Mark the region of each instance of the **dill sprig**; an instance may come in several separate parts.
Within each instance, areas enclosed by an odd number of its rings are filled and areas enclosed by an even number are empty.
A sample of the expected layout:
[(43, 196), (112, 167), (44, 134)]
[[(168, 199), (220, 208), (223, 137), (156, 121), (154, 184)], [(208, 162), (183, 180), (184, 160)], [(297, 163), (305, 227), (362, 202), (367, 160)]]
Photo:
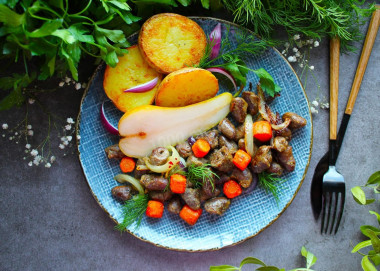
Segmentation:
[(127, 227), (131, 225), (136, 222), (135, 228), (137, 229), (140, 226), (142, 218), (147, 208), (148, 201), (149, 199), (147, 194), (137, 194), (139, 195), (135, 195), (132, 199), (125, 201), (125, 202), (122, 208), (123, 214), (123, 222), (115, 226), (115, 229), (119, 230), (121, 232), (125, 231)]
[(210, 165), (211, 164), (203, 164), (199, 166), (194, 164), (191, 164), (191, 165), (187, 167), (187, 171), (186, 176), (189, 181), (193, 183), (195, 187), (199, 188), (207, 184), (205, 183), (209, 182), (212, 188), (213, 191), (215, 187), (214, 181), (214, 177), (219, 178), (219, 176), (211, 170)]
[(273, 174), (265, 172), (262, 172), (258, 174), (259, 181), (259, 185), (264, 189), (267, 194), (271, 193), (275, 199), (277, 204), (278, 204), (279, 200), (279, 190), (278, 192), (279, 187), (285, 180), (280, 178)]

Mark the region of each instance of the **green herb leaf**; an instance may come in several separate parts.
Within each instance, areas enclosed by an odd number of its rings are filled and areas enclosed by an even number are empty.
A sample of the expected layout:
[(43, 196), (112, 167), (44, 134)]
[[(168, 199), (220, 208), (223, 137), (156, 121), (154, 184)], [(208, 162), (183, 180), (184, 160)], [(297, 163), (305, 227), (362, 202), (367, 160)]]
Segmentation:
[(276, 177), (276, 175), (265, 172), (262, 172), (258, 174), (259, 180), (259, 185), (264, 189), (267, 194), (270, 193), (272, 194), (278, 204), (279, 201), (279, 190), (278, 192), (279, 185), (281, 185), (286, 180)]
[(369, 211), (370, 214), (376, 215), (378, 223), (380, 224), (380, 214), (376, 213), (378, 212), (373, 211)]
[(371, 250), (373, 251), (369, 251), (368, 255), (370, 260), (374, 261), (373, 262), (376, 266), (380, 265), (380, 253), (375, 253), (375, 251)]
[(364, 271), (377, 271), (376, 267), (371, 263), (368, 257), (369, 256), (364, 256), (361, 262), (361, 265)]
[(51, 35), (53, 35), (51, 34), (62, 26), (63, 20), (61, 19), (56, 19), (54, 20), (48, 21), (43, 24), (40, 28), (35, 30), (32, 32), (26, 32), (27, 36), (28, 36), (31, 38), (38, 38), (45, 37)]
[(137, 194), (139, 195), (135, 195), (132, 199), (125, 201), (125, 202), (122, 208), (123, 208), (123, 222), (114, 227), (120, 231), (124, 231), (130, 226), (135, 223), (135, 228), (138, 228), (140, 226), (141, 222), (143, 216), (146, 211), (149, 199), (147, 194)]
[(236, 267), (229, 265), (222, 265), (218, 266), (210, 266), (210, 271), (230, 271), (241, 270), (237, 267)]
[(17, 88), (13, 90), (12, 90), (10, 94), (9, 94), (4, 98), (0, 101), (0, 111), (7, 110), (13, 107), (14, 106), (21, 106), (25, 99), (25, 97), (23, 96), (21, 88)]
[(314, 265), (317, 260), (317, 259), (314, 255), (314, 254), (306, 250), (307, 249), (303, 246), (301, 250), (301, 254), (306, 258), (306, 264), (308, 265), (306, 265), (308, 269)]
[(203, 164), (199, 166), (198, 166), (194, 164), (190, 164), (187, 168), (188, 169), (186, 174), (187, 180), (188, 180), (193, 183), (195, 187), (199, 188), (208, 183), (211, 185), (213, 191), (215, 187), (214, 181), (214, 178), (219, 178), (219, 176), (215, 173), (214, 173), (210, 167), (210, 164)]
[(364, 192), (360, 186), (356, 186), (351, 189), (351, 192), (353, 196), (355, 201), (360, 204), (362, 205), (366, 205), (367, 201), (366, 200), (366, 196)]
[(76, 41), (75, 37), (71, 34), (69, 30), (65, 29), (57, 29), (59, 30), (55, 30), (51, 35), (56, 36), (60, 38), (66, 43), (71, 44), (75, 42)]
[(248, 257), (244, 259), (243, 259), (241, 263), (240, 264), (240, 269), (241, 269), (243, 265), (248, 264), (255, 264), (263, 266), (266, 266), (266, 264), (260, 260), (256, 258), (252, 257)]
[(380, 171), (376, 171), (378, 172), (373, 173), (369, 178), (366, 184), (367, 185), (376, 184), (380, 184)]
[(204, 8), (209, 9), (210, 4), (209, 0), (201, 0), (201, 3)]
[(367, 236), (368, 238), (369, 236), (367, 232), (367, 230), (373, 230), (371, 231), (375, 232), (376, 235), (380, 235), (380, 229), (377, 228), (373, 226), (369, 225), (362, 225), (360, 228), (361, 231), (363, 235)]
[(255, 270), (259, 271), (279, 271), (281, 270), (277, 267), (273, 266), (262, 266), (264, 267), (260, 267)]
[(368, 234), (371, 241), (372, 245), (376, 253), (380, 253), (380, 240), (376, 234), (376, 233), (369, 229), (368, 228), (367, 233)]
[(257, 70), (252, 70), (260, 79), (260, 83), (261, 87), (265, 93), (272, 97), (273, 97), (281, 91), (281, 88), (276, 84), (275, 83), (273, 78), (265, 69), (261, 68)]
[(365, 240), (367, 241), (363, 241), (359, 243), (352, 249), (351, 253), (355, 253), (359, 251), (361, 249), (372, 245), (371, 240)]
[(24, 21), (24, 14), (19, 14), (13, 11), (9, 8), (6, 6), (2, 4), (0, 4), (0, 22), (4, 23), (4, 25), (6, 25), (14, 27), (20, 26)]

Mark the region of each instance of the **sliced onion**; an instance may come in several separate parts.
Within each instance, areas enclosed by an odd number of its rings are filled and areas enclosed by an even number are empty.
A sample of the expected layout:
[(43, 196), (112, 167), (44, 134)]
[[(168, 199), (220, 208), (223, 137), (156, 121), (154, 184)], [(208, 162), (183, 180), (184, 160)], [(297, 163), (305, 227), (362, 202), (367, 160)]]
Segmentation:
[(275, 124), (271, 124), (272, 129), (278, 131), (279, 131), (286, 128), (287, 127), (288, 127), (291, 122), (291, 120), (292, 119), (288, 118), (282, 123), (277, 125)]
[(181, 162), (181, 158), (179, 154), (176, 149), (172, 146), (167, 146), (169, 147), (165, 147), (172, 153), (165, 164), (160, 166), (152, 165), (149, 160), (149, 157), (144, 157), (143, 159), (147, 167), (152, 171), (158, 173), (162, 173), (167, 172), (172, 169), (172, 167), (180, 163)]
[(252, 157), (254, 157), (255, 153), (255, 147), (253, 139), (253, 120), (251, 115), (249, 114), (247, 114), (244, 124), (245, 135), (244, 139), (245, 147), (246, 152)]
[(210, 36), (210, 40), (213, 45), (210, 57), (208, 58), (212, 59), (216, 58), (219, 54), (220, 49), (221, 45), (221, 25), (222, 24), (218, 23), (211, 33)]
[(128, 89), (124, 90), (124, 92), (135, 93), (141, 93), (146, 92), (152, 89), (157, 85), (158, 81), (158, 77), (156, 77), (150, 81), (139, 85)]
[(129, 183), (140, 193), (138, 194), (144, 194), (144, 189), (138, 180), (129, 175), (125, 174), (119, 174), (115, 176), (114, 179), (120, 183), (124, 183), (128, 182)]
[(136, 168), (136, 170), (141, 171), (145, 170), (149, 170), (149, 168), (145, 165), (137, 165)]
[(105, 129), (110, 133), (115, 135), (119, 135), (119, 132), (117, 128), (111, 124), (109, 120), (107, 118), (105, 114), (104, 107), (104, 103), (103, 101), (101, 108), (100, 115), (101, 121)]
[(236, 92), (237, 89), (237, 86), (235, 80), (229, 72), (223, 68), (216, 67), (213, 67), (206, 69), (211, 72), (219, 73), (226, 76), (232, 83)]

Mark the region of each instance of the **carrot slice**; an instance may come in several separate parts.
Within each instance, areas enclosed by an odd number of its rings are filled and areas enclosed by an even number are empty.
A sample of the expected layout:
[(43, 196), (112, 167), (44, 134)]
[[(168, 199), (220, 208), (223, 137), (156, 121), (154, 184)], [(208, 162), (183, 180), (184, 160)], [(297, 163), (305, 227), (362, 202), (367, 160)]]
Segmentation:
[(231, 199), (232, 198), (239, 196), (242, 192), (242, 189), (240, 185), (236, 182), (232, 180), (230, 180), (226, 182), (223, 187), (223, 191), (226, 197)]
[(161, 218), (163, 214), (164, 209), (164, 205), (162, 202), (154, 200), (149, 200), (148, 203), (146, 211), (146, 215), (149, 217), (156, 218)]
[(272, 128), (269, 122), (267, 121), (258, 121), (253, 123), (253, 134), (256, 139), (262, 142), (265, 142), (271, 139), (272, 137)]
[(207, 155), (211, 148), (209, 143), (205, 140), (203, 139), (199, 139), (193, 144), (192, 149), (193, 152), (195, 157), (201, 158)]
[(173, 193), (176, 193), (181, 194), (185, 192), (186, 188), (186, 182), (187, 180), (185, 176), (178, 174), (172, 174), (170, 178), (170, 188)]
[(127, 173), (132, 172), (134, 169), (136, 164), (134, 160), (135, 159), (133, 159), (129, 157), (123, 157), (120, 162), (120, 168), (122, 172)]
[(233, 157), (233, 162), (235, 166), (241, 170), (245, 170), (249, 164), (251, 160), (251, 156), (247, 153), (244, 151), (239, 149), (235, 154), (234, 159)]
[(194, 225), (195, 224), (202, 213), (202, 209), (195, 210), (191, 209), (188, 205), (185, 205), (181, 210), (179, 215), (180, 215), (181, 218), (190, 225)]

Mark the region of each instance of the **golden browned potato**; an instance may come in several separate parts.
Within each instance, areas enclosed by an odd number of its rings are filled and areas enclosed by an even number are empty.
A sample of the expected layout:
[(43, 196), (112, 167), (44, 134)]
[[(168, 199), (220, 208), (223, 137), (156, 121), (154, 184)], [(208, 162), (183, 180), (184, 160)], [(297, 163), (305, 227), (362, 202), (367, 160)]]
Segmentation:
[(185, 67), (193, 66), (199, 63), (204, 53), (207, 41), (205, 33), (200, 26), (189, 18), (177, 14), (169, 13), (163, 13), (154, 16), (147, 20), (143, 25), (140, 32), (138, 42), (143, 56), (149, 65), (161, 73), (167, 74)]
[(169, 74), (165, 77), (158, 88), (155, 101), (156, 105), (167, 107), (180, 107), (200, 102), (213, 97), (217, 94), (219, 88), (217, 79), (212, 73), (206, 70), (198, 68), (184, 68)]
[[(103, 85), (106, 94), (110, 100), (112, 100), (116, 107), (121, 111), (126, 112), (138, 106), (152, 104), (154, 100), (156, 92), (161, 81), (162, 75), (148, 65), (148, 64), (142, 57), (140, 53), (139, 47), (136, 45), (128, 48), (128, 53), (121, 57), (119, 57), (119, 61), (115, 68), (107, 66), (105, 71)], [(153, 89), (143, 93), (125, 93), (124, 90), (146, 83), (154, 79), (156, 77), (158, 77), (158, 83)]]

